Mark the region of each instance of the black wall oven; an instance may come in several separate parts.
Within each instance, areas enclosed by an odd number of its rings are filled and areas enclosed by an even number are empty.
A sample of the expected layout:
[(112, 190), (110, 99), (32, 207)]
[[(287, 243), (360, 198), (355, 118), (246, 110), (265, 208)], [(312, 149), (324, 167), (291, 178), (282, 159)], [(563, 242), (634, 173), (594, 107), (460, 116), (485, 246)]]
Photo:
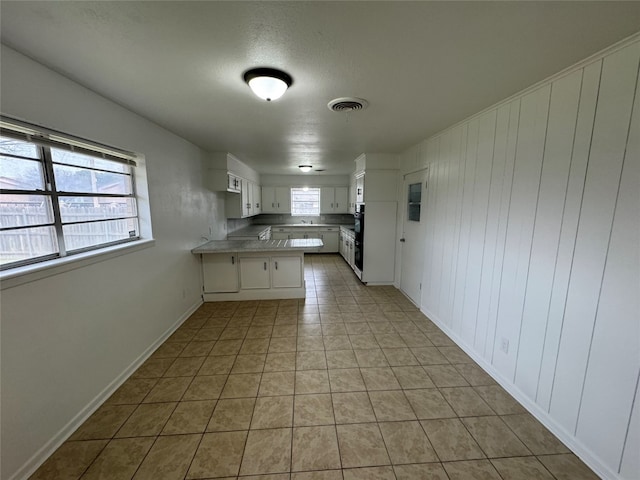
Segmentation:
[(365, 204), (360, 204), (356, 206), (356, 211), (354, 215), (355, 221), (354, 232), (355, 230), (354, 249), (354, 261), (356, 266), (361, 272), (363, 271), (364, 235), (365, 221), (364, 223), (365, 215)]

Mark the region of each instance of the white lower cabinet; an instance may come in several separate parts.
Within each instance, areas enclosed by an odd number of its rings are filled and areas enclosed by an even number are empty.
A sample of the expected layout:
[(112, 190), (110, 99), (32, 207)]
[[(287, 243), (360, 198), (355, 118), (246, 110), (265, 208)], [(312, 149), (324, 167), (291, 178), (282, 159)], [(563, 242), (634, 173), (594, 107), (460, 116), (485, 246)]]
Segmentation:
[(233, 253), (227, 253), (223, 254), (207, 254), (202, 256), (203, 268), (204, 293), (214, 293), (237, 292), (239, 288), (238, 263), (237, 254)]
[(355, 235), (353, 231), (346, 229), (341, 229), (340, 234), (341, 239), (340, 244), (340, 253), (348, 264), (353, 268), (355, 263), (354, 259), (355, 255)]
[(302, 287), (302, 260), (299, 256), (293, 257), (278, 256), (271, 258), (271, 272), (272, 274), (271, 281), (272, 288), (293, 288)]
[(269, 266), (270, 262), (270, 257), (240, 257), (239, 261), (240, 275), (240, 285), (241, 289), (267, 289), (271, 287)]
[(201, 254), (204, 281), (203, 298), (206, 301), (233, 300), (249, 300), (299, 298), (305, 298), (304, 269), (304, 252), (300, 250), (286, 250), (281, 252), (275, 251), (259, 252), (207, 253)]
[(328, 230), (319, 232), (319, 237), (323, 241), (324, 247), (319, 251), (322, 253), (335, 253), (339, 252), (339, 235), (338, 230), (334, 231), (330, 229), (326, 229)]
[(279, 227), (275, 228), (271, 227), (271, 238), (275, 240), (285, 240), (289, 238), (289, 233), (288, 229)]

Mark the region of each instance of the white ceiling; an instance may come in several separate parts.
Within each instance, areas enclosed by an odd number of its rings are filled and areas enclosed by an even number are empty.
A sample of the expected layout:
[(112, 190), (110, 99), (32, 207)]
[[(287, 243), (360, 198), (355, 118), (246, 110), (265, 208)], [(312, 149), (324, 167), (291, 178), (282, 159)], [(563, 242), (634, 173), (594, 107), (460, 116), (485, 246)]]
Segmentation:
[[(332, 175), (353, 171), (353, 159), (362, 152), (397, 152), (639, 30), (640, 2), (322, 2), (161, 2), (141, 1), (115, 2), (9, 1), (0, 2), (2, 42), (208, 150), (231, 152), (261, 173), (298, 174), (297, 164), (310, 163)], [(269, 103), (259, 101), (242, 81), (243, 71), (258, 66), (277, 67), (290, 73), (295, 83), (280, 100)], [(346, 114), (330, 112), (326, 105), (332, 98), (357, 95), (370, 101), (368, 110)]]

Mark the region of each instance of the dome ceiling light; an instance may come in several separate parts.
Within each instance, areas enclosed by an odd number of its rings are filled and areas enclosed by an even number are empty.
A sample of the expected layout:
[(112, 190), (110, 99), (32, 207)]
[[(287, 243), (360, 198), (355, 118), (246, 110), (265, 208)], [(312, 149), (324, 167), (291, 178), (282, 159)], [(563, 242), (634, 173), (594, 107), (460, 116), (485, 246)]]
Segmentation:
[(271, 68), (262, 67), (248, 70), (243, 75), (244, 80), (258, 97), (264, 100), (269, 101), (275, 100), (281, 97), (292, 84), (294, 79), (288, 74), (279, 70)]
[(304, 173), (306, 173), (312, 170), (312, 166), (310, 165), (299, 165), (299, 169)]

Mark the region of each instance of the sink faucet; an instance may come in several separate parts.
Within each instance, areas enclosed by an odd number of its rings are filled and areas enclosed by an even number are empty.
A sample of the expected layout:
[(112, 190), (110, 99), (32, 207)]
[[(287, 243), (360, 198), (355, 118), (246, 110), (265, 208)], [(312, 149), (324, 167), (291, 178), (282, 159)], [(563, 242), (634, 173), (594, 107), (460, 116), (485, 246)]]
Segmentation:
[(301, 223), (306, 224), (307, 223), (306, 220), (302, 219), (301, 218)]

